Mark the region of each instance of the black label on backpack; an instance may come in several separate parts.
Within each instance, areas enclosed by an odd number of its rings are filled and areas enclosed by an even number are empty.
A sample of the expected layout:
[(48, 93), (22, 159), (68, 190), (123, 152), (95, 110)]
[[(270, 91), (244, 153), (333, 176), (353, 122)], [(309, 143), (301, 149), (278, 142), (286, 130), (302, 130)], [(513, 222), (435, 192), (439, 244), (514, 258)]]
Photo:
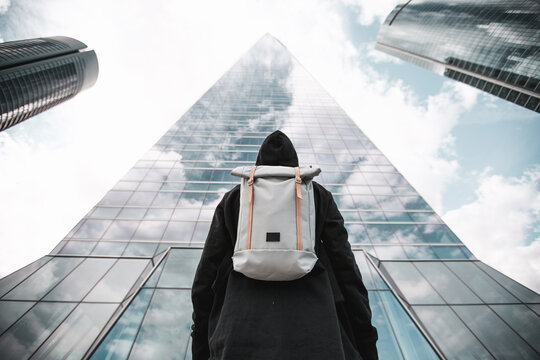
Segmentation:
[(266, 241), (269, 242), (279, 242), (280, 240), (280, 233), (278, 232), (268, 232), (266, 235)]

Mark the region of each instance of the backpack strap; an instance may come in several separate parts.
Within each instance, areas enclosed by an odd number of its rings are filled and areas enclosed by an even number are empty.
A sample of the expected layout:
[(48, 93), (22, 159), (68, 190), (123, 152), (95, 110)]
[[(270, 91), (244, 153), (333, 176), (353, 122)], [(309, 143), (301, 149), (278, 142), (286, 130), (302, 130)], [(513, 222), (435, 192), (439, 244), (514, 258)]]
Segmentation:
[(301, 188), (301, 183), (302, 181), (300, 175), (300, 171), (299, 167), (295, 167), (295, 183), (296, 205), (296, 216), (297, 238), (297, 250), (302, 250), (302, 246), (301, 223), (301, 207), (300, 200), (302, 199)]
[(248, 200), (249, 204), (248, 221), (247, 235), (246, 248), (248, 251), (251, 247), (251, 234), (252, 230), (253, 208), (253, 187), (254, 175), (256, 168), (256, 166), (252, 166), (249, 176), (248, 183)]

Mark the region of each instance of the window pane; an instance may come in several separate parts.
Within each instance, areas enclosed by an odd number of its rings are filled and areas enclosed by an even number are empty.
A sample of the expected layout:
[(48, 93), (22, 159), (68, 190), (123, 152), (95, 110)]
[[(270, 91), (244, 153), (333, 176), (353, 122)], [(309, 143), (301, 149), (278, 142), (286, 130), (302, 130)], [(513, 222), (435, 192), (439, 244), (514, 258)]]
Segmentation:
[(165, 267), (161, 275), (158, 286), (161, 287), (167, 287), (190, 288), (193, 283), (194, 274), (200, 259), (202, 251), (198, 249), (171, 249), (171, 250), (166, 261)]
[(92, 255), (98, 255), (117, 256), (121, 256), (125, 248), (128, 243), (126, 242), (100, 241), (92, 251)]
[(412, 306), (414, 310), (427, 330), (443, 353), (448, 359), (464, 360), (489, 359), (494, 359), (491, 355), (465, 326), (448, 306)]
[(153, 256), (158, 245), (157, 243), (148, 243), (130, 242), (125, 250), (122, 255), (125, 256)]
[(114, 304), (89, 304), (81, 303), (56, 330), (38, 350), (32, 357), (34, 359), (82, 359), (85, 353), (95, 339), (118, 305)]
[(380, 224), (369, 224), (365, 225), (370, 238), (373, 243), (381, 243), (390, 242), (399, 243), (398, 239), (395, 237), (394, 232), (392, 225)]
[(148, 264), (150, 260), (128, 259), (120, 259), (109, 271), (86, 297), (83, 301), (94, 302), (118, 302), (122, 301), (129, 290), (133, 285), (141, 273)]
[(0, 334), (2, 333), (12, 324), (24, 313), (32, 306), (36, 303), (35, 302), (17, 301), (0, 301)]
[(139, 226), (134, 236), (133, 235), (133, 240), (160, 240), (164, 232), (167, 225), (167, 221), (141, 221)]
[(190, 333), (191, 315), (192, 309), (191, 305), (190, 290), (162, 289), (156, 289), (155, 293), (138, 335), (134, 346), (130, 355), (130, 359), (182, 359)]
[(168, 226), (163, 236), (163, 240), (185, 242), (189, 242), (193, 233), (195, 226), (196, 222), (175, 222), (171, 221)]
[(31, 274), (41, 266), (52, 259), (52, 257), (43, 257), (39, 259), (28, 265), (5, 277), (0, 280), (0, 297), (2, 296)]
[(460, 304), (481, 303), (481, 300), (468, 289), (442, 262), (414, 262), (416, 266), (441, 296), (450, 304)]
[(468, 258), (463, 252), (461, 249), (463, 247), (459, 246), (433, 246), (433, 249), (438, 257), (441, 259), (468, 259)]
[(481, 262), (477, 262), (476, 264), (489, 275), (493, 278), (500, 284), (508, 290), (522, 301), (528, 303), (536, 303), (540, 302), (540, 295), (534, 292), (520, 284), (508, 277), (497, 271), (485, 264)]
[(403, 246), (408, 258), (411, 259), (437, 259), (437, 257), (431, 246)]
[(368, 291), (370, 306), (372, 313), (372, 323), (377, 329), (378, 335), (378, 339), (376, 344), (378, 353), (380, 359), (403, 359), (395, 338), (394, 334), (390, 326), (390, 323), (383, 307), (377, 291)]
[(115, 220), (107, 230), (104, 234), (102, 238), (105, 239), (110, 239), (129, 240), (137, 228), (138, 224), (138, 221)]
[(146, 289), (142, 289), (126, 310), (120, 317), (93, 354), (91, 358), (96, 360), (101, 359), (126, 359), (128, 355), (138, 330), (141, 321), (149, 303), (153, 290)]
[(115, 261), (114, 259), (88, 258), (72, 272), (43, 299), (46, 300), (80, 301), (97, 281), (103, 276), (108, 269), (112, 266)]
[(540, 331), (540, 317), (535, 313), (524, 305), (491, 305), (492, 309), (500, 316), (520, 335), (533, 347), (540, 353), (540, 343), (539, 339)]
[(442, 298), (438, 295), (427, 281), (423, 278), (415, 267), (410, 262), (382, 262), (380, 266), (381, 270), (388, 273), (390, 279), (389, 280), (394, 282), (397, 288), (409, 304), (443, 304), (444, 302)]
[(51, 260), (14, 289), (3, 298), (7, 299), (30, 300), (39, 300), (44, 295), (69, 273), (76, 266), (84, 260), (80, 258), (54, 258)]
[(396, 246), (374, 246), (374, 248), (377, 254), (377, 257), (381, 260), (407, 259), (407, 257), (402, 247), (398, 245)]
[(472, 262), (445, 262), (446, 265), (455, 273), (479, 296), (487, 303), (517, 303), (519, 301), (501, 286), (481, 270)]
[(531, 359), (538, 359), (538, 354), (528, 345), (514, 332), (487, 306), (454, 306), (452, 307), (460, 317), (475, 334), (486, 346), (495, 357), (502, 359), (508, 358)]
[(99, 239), (103, 234), (108, 227), (112, 222), (111, 220), (86, 220), (82, 226), (78, 229), (73, 238), (94, 239)]
[(75, 306), (75, 303), (61, 303), (41, 302), (36, 305), (20, 319), (5, 333), (0, 338), (0, 348), (5, 354), (9, 354), (10, 358), (15, 359), (27, 359), (36, 349), (63, 320)]
[(358, 224), (345, 224), (346, 229), (348, 233), (348, 238), (349, 242), (353, 244), (362, 243), (370, 243), (370, 241), (367, 235), (364, 225)]
[(361, 273), (363, 282), (367, 290), (368, 289), (376, 289), (376, 287), (373, 281), (364, 253), (361, 251), (354, 251), (353, 253), (355, 257), (356, 262)]
[(68, 241), (65, 245), (59, 252), (59, 254), (84, 255), (88, 255), (96, 245), (96, 241)]
[(438, 359), (438, 357), (416, 325), (414, 323), (404, 309), (399, 303), (392, 292), (386, 291), (381, 291), (379, 294), (387, 311), (395, 332), (397, 338), (404, 355), (405, 359)]

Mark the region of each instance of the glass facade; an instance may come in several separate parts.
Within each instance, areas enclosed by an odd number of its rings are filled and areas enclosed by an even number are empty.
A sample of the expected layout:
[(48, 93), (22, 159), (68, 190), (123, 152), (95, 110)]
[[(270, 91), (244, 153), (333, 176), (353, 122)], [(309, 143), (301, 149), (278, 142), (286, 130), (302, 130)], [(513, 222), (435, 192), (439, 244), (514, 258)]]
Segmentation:
[(377, 41), (376, 48), (387, 53), (451, 78), (468, 84), (484, 91), (540, 113), (540, 2), (525, 0), (454, 0), (450, 1), (434, 0), (414, 0), (398, 5), (388, 16), (381, 27)]
[[(66, 358), (119, 359), (153, 358), (190, 359), (191, 284), (215, 207), (226, 192), (239, 182), (229, 174), (233, 167), (254, 164), (260, 145), (266, 136), (278, 128), (286, 133), (295, 145), (301, 165), (318, 164), (324, 171), (315, 179), (331, 191), (343, 215), (358, 265), (369, 293), (374, 325), (378, 328), (380, 338), (377, 344), (381, 359), (502, 358), (507, 354), (501, 344), (511, 345), (522, 358), (537, 358), (540, 354), (534, 339), (538, 338), (540, 296), (478, 261), (408, 182), (278, 40), (267, 34), (201, 97), (67, 235), (49, 255), (0, 280), (0, 354), (20, 358)], [(500, 331), (489, 331), (495, 324)]]
[(0, 131), (4, 130), (74, 96), (80, 91), (93, 85), (97, 79), (98, 71), (98, 64), (96, 55), (94, 51), (84, 51), (86, 45), (74, 39), (66, 37), (50, 37), (0, 43)]

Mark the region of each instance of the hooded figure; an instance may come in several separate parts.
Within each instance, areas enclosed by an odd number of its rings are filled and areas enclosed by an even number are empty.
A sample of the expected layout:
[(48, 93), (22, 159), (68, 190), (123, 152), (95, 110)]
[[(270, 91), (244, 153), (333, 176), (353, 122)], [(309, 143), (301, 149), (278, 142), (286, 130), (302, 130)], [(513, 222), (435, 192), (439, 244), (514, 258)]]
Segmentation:
[[(240, 187), (236, 186), (225, 195), (216, 209), (192, 287), (193, 316), (192, 347), (193, 360), (242, 359), (253, 359), (366, 360), (377, 359), (376, 341), (378, 332), (371, 324), (371, 315), (367, 293), (350, 247), (344, 221), (330, 192), (313, 181), (316, 213), (316, 243), (315, 250), (319, 259), (311, 272), (299, 279), (291, 281), (263, 281), (251, 279), (233, 270), (232, 259), (237, 233)], [(298, 157), (290, 139), (280, 131), (275, 131), (263, 141), (255, 165), (298, 166)]]

